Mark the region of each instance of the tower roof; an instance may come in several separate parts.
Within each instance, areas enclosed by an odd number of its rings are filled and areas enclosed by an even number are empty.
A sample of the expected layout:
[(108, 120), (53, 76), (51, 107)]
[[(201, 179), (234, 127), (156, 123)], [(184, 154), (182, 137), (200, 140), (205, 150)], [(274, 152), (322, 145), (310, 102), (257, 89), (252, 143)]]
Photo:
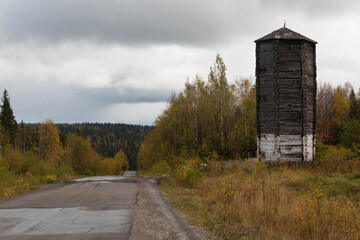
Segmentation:
[(254, 41), (257, 42), (258, 42), (276, 39), (293, 40), (303, 40), (316, 44), (317, 42), (306, 37), (300, 34), (289, 29), (284, 26), (285, 27), (283, 27), (268, 34), (263, 37), (256, 40)]

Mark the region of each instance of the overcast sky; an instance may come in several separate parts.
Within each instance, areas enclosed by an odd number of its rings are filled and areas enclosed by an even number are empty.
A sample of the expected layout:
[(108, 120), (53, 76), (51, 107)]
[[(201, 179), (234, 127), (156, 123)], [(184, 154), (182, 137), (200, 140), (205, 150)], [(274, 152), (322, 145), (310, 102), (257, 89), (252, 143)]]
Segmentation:
[(233, 82), (236, 78), (249, 77), (254, 79), (255, 67), (255, 40), (283, 26), (284, 20), (289, 28), (318, 42), (317, 47), (317, 56), (318, 82), (328, 82), (335, 86), (349, 81), (357, 92), (360, 86), (360, 1), (354, 0), (170, 0), (0, 0), (0, 91), (8, 89), (13, 110), (18, 121), (39, 122), (49, 119), (59, 122), (113, 122), (141, 124), (152, 124), (165, 107), (172, 92), (181, 91), (187, 78), (193, 79), (197, 73), (205, 80), (218, 52), (227, 66), (228, 81)]

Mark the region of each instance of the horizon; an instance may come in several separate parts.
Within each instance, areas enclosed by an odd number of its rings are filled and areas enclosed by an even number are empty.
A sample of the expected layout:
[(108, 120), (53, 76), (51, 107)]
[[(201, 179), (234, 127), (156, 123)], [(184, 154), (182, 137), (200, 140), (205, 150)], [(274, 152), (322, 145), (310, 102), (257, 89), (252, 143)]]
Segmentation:
[[(129, 123), (113, 122), (114, 123), (110, 122), (71, 122), (73, 123), (65, 122), (56, 122), (54, 121), (54, 123), (55, 125), (60, 124), (67, 124), (71, 125), (82, 124), (113, 124), (128, 125), (137, 126), (148, 127), (152, 127), (155, 125), (151, 125), (135, 124)], [(24, 124), (40, 124), (46, 121), (45, 119), (44, 121), (40, 122), (24, 122)], [(18, 121), (17, 121), (18, 124), (22, 123)], [(49, 120), (53, 121), (52, 119), (46, 119)]]

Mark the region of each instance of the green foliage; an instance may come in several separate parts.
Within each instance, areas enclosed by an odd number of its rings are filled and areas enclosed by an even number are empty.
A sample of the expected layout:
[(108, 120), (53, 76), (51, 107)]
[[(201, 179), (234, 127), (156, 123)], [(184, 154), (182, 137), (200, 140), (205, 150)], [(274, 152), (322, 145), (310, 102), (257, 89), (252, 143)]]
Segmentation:
[(200, 163), (197, 161), (192, 159), (188, 159), (186, 162), (181, 165), (178, 166), (176, 170), (174, 175), (174, 179), (177, 185), (180, 186), (192, 188), (196, 186), (200, 183), (202, 177), (202, 173), (199, 168), (200, 168)]
[(158, 174), (164, 174), (166, 175), (171, 173), (171, 169), (167, 163), (166, 161), (162, 160), (163, 161), (159, 161), (154, 163), (149, 170), (151, 173)]
[(323, 84), (318, 87), (317, 98), (317, 112), (316, 116), (317, 118), (316, 131), (317, 139), (322, 141), (325, 144), (341, 144), (346, 147), (354, 150), (359, 140), (359, 132), (358, 128), (360, 115), (360, 102), (355, 93), (350, 83), (347, 83), (343, 86), (339, 86), (335, 88), (328, 84)]
[(342, 145), (348, 148), (354, 149), (359, 146), (360, 146), (360, 119), (352, 118), (353, 119), (348, 120), (344, 127), (344, 129), (341, 136), (342, 142), (341, 140)]
[(360, 107), (359, 100), (357, 99), (354, 91), (352, 87), (349, 97), (350, 104), (349, 115), (349, 119), (355, 119), (359, 120), (360, 118)]
[(8, 170), (13, 171), (19, 174), (24, 173), (24, 169), (26, 171), (24, 168), (23, 163), (24, 165), (24, 159), (23, 155), (16, 150), (12, 145), (9, 144), (4, 147), (3, 151), (4, 163), (3, 162), (4, 165)]
[(75, 134), (73, 134), (68, 136), (66, 145), (65, 154), (65, 161), (71, 164), (75, 172), (81, 175), (94, 175), (97, 171), (98, 163), (100, 162), (100, 158), (96, 152), (92, 149), (90, 142)]
[(341, 145), (337, 146), (331, 146), (333, 145), (325, 146), (323, 145), (322, 147), (316, 149), (321, 149), (317, 154), (317, 160), (318, 168), (322, 171), (327, 173), (334, 172), (346, 173), (360, 172), (360, 159), (351, 149), (345, 148)]
[(187, 170), (186, 169), (185, 178), (185, 183), (191, 188), (195, 186), (200, 183), (201, 178), (202, 176), (201, 172), (197, 169), (192, 168)]

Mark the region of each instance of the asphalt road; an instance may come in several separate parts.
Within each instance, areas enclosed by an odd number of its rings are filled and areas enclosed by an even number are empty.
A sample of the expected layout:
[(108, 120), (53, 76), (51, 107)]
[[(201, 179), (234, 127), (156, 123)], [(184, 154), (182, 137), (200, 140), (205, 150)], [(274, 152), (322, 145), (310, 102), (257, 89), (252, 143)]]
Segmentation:
[(92, 177), (51, 184), (36, 191), (0, 201), (0, 239), (9, 240), (33, 240), (37, 239), (56, 240), (62, 239), (71, 240), (90, 240), (97, 239), (106, 240), (115, 239), (119, 240), (126, 239), (134, 240), (171, 239), (189, 240), (194, 239), (206, 239), (201, 231), (197, 228), (189, 225), (179, 213), (167, 202), (166, 198), (156, 185), (157, 180), (153, 178), (134, 178), (135, 172), (126, 172), (123, 177), (114, 176), (102, 177)]

